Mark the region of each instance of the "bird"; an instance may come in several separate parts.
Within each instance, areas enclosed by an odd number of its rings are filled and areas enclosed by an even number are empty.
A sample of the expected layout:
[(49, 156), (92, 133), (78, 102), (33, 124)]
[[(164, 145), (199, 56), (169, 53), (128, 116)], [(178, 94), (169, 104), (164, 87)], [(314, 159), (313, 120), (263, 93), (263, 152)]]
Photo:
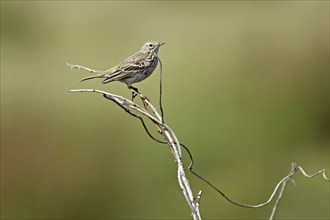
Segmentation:
[[(99, 71), (98, 74), (87, 77), (82, 79), (81, 81), (84, 81), (97, 78), (105, 78), (101, 83), (105, 84), (116, 81), (122, 82), (126, 84), (129, 89), (133, 90), (138, 93), (137, 88), (133, 87), (132, 84), (142, 81), (149, 77), (153, 72), (157, 66), (159, 60), (158, 53), (159, 47), (166, 43), (154, 41), (144, 43), (139, 51), (125, 59), (124, 61), (114, 66), (109, 69), (103, 71)], [(132, 97), (132, 99), (136, 96)]]

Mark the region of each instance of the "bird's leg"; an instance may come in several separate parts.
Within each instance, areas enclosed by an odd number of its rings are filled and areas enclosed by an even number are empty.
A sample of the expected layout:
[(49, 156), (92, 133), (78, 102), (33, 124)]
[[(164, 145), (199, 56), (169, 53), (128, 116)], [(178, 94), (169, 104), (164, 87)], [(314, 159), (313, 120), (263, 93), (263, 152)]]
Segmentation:
[(132, 86), (128, 86), (128, 87), (132, 92), (132, 101), (134, 101), (134, 99), (138, 94), (140, 96), (141, 95), (138, 91), (138, 89)]
[(146, 100), (150, 101), (149, 100), (149, 99), (141, 93), (139, 92), (137, 88), (132, 86), (128, 86), (128, 87), (132, 92), (132, 102), (136, 96), (137, 96), (138, 94), (141, 99), (143, 103), (145, 108), (147, 109), (148, 104), (147, 104)]

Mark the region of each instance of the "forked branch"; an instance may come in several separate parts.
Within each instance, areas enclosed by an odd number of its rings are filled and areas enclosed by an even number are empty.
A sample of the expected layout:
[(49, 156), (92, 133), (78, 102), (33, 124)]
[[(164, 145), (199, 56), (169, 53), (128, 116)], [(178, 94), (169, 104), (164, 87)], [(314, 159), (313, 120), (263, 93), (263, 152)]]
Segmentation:
[[(178, 167), (177, 174), (179, 185), (190, 208), (194, 219), (197, 220), (201, 219), (199, 208), (199, 204), (201, 195), (201, 191), (200, 191), (196, 200), (194, 197), (190, 185), (185, 173), (182, 161), (182, 156), (180, 143), (175, 134), (168, 125), (164, 124), (161, 116), (156, 109), (148, 99), (143, 99), (143, 103), (144, 102), (152, 109), (153, 115), (145, 108), (132, 101), (121, 96), (95, 89), (79, 89), (75, 90), (67, 90), (70, 92), (91, 92), (103, 94), (104, 97), (114, 102), (127, 112), (132, 115), (141, 119), (141, 116), (139, 114), (143, 115), (149, 119), (158, 128), (158, 132), (162, 135), (163, 138), (170, 148)], [(145, 127), (145, 125), (142, 119), (143, 123)]]
[[(192, 155), (187, 147), (181, 143), (180, 143), (175, 134), (168, 125), (165, 124), (163, 116), (164, 116), (161, 101), (162, 95), (162, 91), (161, 80), (160, 83), (160, 107), (161, 113), (158, 113), (156, 109), (146, 97), (137, 91), (131, 90), (142, 99), (144, 107), (143, 107), (132, 101), (121, 96), (95, 89), (85, 89), (67, 90), (70, 92), (87, 92), (100, 93), (107, 99), (112, 101), (128, 113), (133, 116), (139, 119), (150, 138), (159, 143), (168, 144), (174, 157), (178, 167), (177, 174), (179, 185), (190, 208), (194, 219), (197, 220), (201, 219), (199, 208), (202, 191), (199, 192), (195, 200), (183, 167), (181, 147), (183, 147), (187, 152), (190, 158), (191, 163), (188, 167), (191, 173), (209, 185), (229, 202), (238, 206), (249, 208), (259, 208), (267, 205), (274, 200), (276, 193), (279, 192), (270, 216), (269, 219), (272, 220), (274, 217), (280, 201), (288, 181), (292, 180), (292, 176), (299, 171), (306, 177), (311, 178), (321, 174), (326, 181), (330, 181), (329, 180), (325, 173), (325, 168), (319, 171), (310, 175), (305, 172), (302, 167), (295, 163), (293, 163), (289, 174), (279, 181), (269, 198), (266, 202), (256, 205), (251, 205), (239, 203), (231, 199), (222, 191), (216, 187), (209, 181), (193, 170), (194, 161)], [(159, 133), (165, 141), (159, 140), (151, 135), (141, 115), (145, 116), (147, 118), (156, 126)], [(83, 69), (95, 73), (102, 72), (99, 70), (95, 70), (78, 65), (66, 64), (72, 68)], [(147, 106), (151, 108), (152, 114), (147, 110)]]

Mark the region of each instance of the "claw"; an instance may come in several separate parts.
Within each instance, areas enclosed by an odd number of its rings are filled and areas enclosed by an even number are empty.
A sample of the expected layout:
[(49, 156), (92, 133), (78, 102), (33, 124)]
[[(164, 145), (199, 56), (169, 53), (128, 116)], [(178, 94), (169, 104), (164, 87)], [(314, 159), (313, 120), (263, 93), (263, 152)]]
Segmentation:
[(141, 94), (141, 99), (146, 110), (148, 106), (148, 102), (150, 102), (150, 101), (146, 96), (142, 95)]
[(132, 91), (132, 101), (133, 103), (134, 99), (137, 95), (136, 93)]
[(136, 96), (137, 96), (138, 94), (141, 99), (145, 108), (147, 109), (148, 105), (149, 104), (145, 101), (149, 101), (149, 99), (138, 91), (138, 89), (132, 86), (128, 86), (128, 87), (132, 92), (132, 102)]

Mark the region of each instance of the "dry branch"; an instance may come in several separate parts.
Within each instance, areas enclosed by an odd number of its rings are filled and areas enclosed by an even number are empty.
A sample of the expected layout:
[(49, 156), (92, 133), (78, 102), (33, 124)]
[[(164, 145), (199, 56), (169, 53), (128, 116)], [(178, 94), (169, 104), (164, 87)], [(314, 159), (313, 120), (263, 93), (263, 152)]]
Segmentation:
[[(200, 220), (201, 218), (199, 207), (202, 191), (199, 192), (196, 198), (194, 197), (187, 178), (185, 172), (182, 161), (181, 145), (186, 150), (190, 158), (191, 162), (188, 168), (191, 173), (209, 185), (229, 202), (235, 205), (247, 208), (259, 208), (267, 205), (274, 200), (276, 193), (279, 191), (278, 195), (269, 218), (271, 220), (273, 219), (288, 182), (290, 181), (295, 173), (299, 171), (306, 177), (311, 178), (322, 174), (323, 178), (327, 181), (329, 180), (325, 173), (325, 168), (319, 171), (310, 175), (305, 172), (302, 167), (295, 163), (293, 163), (289, 174), (280, 180), (275, 187), (269, 198), (266, 202), (255, 205), (251, 205), (239, 203), (233, 200), (207, 180), (193, 170), (193, 164), (194, 164), (192, 155), (187, 147), (180, 143), (172, 129), (164, 122), (162, 105), (161, 102), (162, 90), (160, 90), (160, 112), (159, 114), (154, 106), (144, 95), (133, 90), (141, 99), (143, 102), (144, 107), (142, 107), (136, 103), (130, 100), (118, 95), (95, 89), (70, 89), (69, 92), (90, 92), (102, 94), (107, 99), (112, 101), (128, 113), (133, 116), (139, 119), (148, 135), (154, 140), (159, 143), (168, 144), (177, 164), (177, 176), (180, 187), (191, 210), (194, 220)], [(165, 141), (158, 140), (151, 135), (144, 122), (140, 114), (146, 117), (156, 126), (159, 133)], [(95, 73), (99, 73), (101, 70), (95, 70), (78, 65), (66, 64), (72, 68), (83, 69)], [(147, 106), (151, 109), (152, 113), (147, 110)]]
[(131, 114), (137, 115), (131, 111), (134, 111), (143, 115), (150, 119), (157, 127), (159, 132), (162, 136), (169, 146), (177, 164), (177, 174), (178, 180), (180, 187), (189, 206), (191, 210), (194, 220), (200, 220), (201, 218), (199, 210), (199, 205), (201, 194), (201, 190), (198, 195), (197, 200), (195, 200), (183, 167), (181, 149), (180, 143), (175, 134), (170, 128), (169, 126), (164, 123), (160, 114), (156, 110), (156, 109), (148, 99), (143, 100), (151, 109), (154, 114), (155, 115), (151, 115), (148, 110), (144, 108), (132, 101), (120, 96), (110, 93), (95, 89), (77, 89), (75, 90), (67, 90), (70, 92), (88, 92), (101, 93), (106, 98), (114, 102), (122, 108), (127, 112)]

